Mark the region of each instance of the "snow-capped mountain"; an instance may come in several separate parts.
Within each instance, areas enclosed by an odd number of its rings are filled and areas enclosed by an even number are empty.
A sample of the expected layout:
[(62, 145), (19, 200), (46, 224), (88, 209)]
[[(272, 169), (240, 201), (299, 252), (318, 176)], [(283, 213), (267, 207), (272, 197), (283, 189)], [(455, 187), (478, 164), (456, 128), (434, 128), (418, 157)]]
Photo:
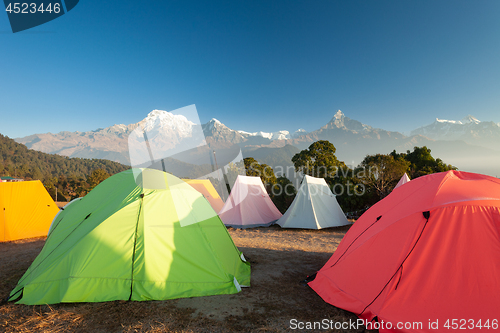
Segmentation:
[[(204, 133), (205, 131), (206, 136), (212, 136), (216, 133), (224, 133), (226, 138), (230, 132), (230, 141), (234, 141), (235, 138), (237, 138), (237, 143), (250, 139), (253, 137), (258, 137), (270, 140), (283, 140), (291, 138), (292, 136), (289, 131), (285, 130), (274, 132), (265, 132), (261, 131), (257, 132), (249, 132), (242, 130), (232, 130), (230, 129), (218, 120), (213, 117), (207, 124), (203, 125)], [(300, 129), (294, 133), (295, 136), (298, 133), (302, 134), (306, 130)], [(235, 134), (237, 132), (239, 136)]]
[(345, 117), (344, 113), (339, 109), (328, 124), (321, 128), (327, 128), (331, 129), (334, 128), (343, 129), (356, 132), (368, 132), (373, 130), (372, 126), (367, 125), (355, 120)]
[(229, 142), (235, 144), (237, 144), (245, 141), (245, 138), (237, 131), (230, 129), (217, 119), (213, 118), (210, 121), (202, 125), (203, 132), (209, 144), (214, 143), (222, 143)]
[(473, 116), (469, 115), (459, 121), (451, 120), (445, 120), (437, 118), (432, 124), (418, 128), (412, 131), (410, 135), (422, 135), (435, 140), (462, 140), (470, 144), (478, 145), (494, 149), (498, 149), (500, 145), (500, 125), (490, 121), (489, 122), (481, 121)]
[(377, 129), (353, 119), (346, 117), (342, 111), (338, 110), (327, 124), (323, 126), (319, 129), (292, 139), (286, 140), (282, 143), (279, 141), (272, 142), (275, 146), (287, 144), (303, 149), (307, 148), (311, 143), (320, 140), (327, 140), (334, 144), (336, 148), (336, 155), (350, 165), (359, 163), (368, 154), (373, 154), (382, 151), (391, 151), (397, 147), (410, 146), (407, 148), (412, 148), (413, 143), (409, 143), (410, 139), (398, 132), (392, 132), (380, 129)]
[(288, 139), (291, 137), (289, 131), (283, 130), (282, 131), (267, 133), (269, 132), (261, 132), (263, 131), (251, 133), (240, 130), (238, 131), (243, 137), (258, 136), (271, 140), (283, 140)]
[(130, 165), (129, 148), (129, 140), (134, 131), (139, 128), (145, 131), (150, 142), (170, 149), (178, 145), (185, 140), (192, 140), (197, 142), (189, 145), (204, 144), (200, 138), (202, 132), (197, 125), (182, 116), (159, 110), (153, 110), (144, 119), (137, 123), (128, 125), (118, 124), (105, 128), (84, 132), (71, 132), (65, 131), (54, 134), (50, 133), (38, 134), (15, 139), (19, 143), (25, 144), (28, 148), (48, 153), (53, 153), (70, 157), (93, 158), (103, 158)]
[[(138, 146), (137, 150), (144, 151), (140, 148), (143, 132), (145, 132), (154, 152), (167, 149), (175, 149), (175, 147), (197, 146), (205, 143), (201, 137), (203, 133), (209, 145), (224, 145), (239, 144), (243, 146), (259, 146), (268, 144), (275, 140), (281, 140), (291, 138), (290, 133), (284, 130), (271, 133), (261, 132), (252, 133), (230, 129), (220, 121), (214, 118), (200, 126), (189, 120), (184, 116), (161, 110), (153, 110), (140, 122), (128, 125), (118, 124), (105, 128), (84, 132), (71, 132), (65, 131), (54, 134), (50, 133), (38, 134), (16, 139), (17, 142), (24, 144), (29, 148), (48, 153), (53, 153), (71, 157), (94, 158), (103, 158), (130, 165), (129, 147), (134, 141)], [(307, 132), (299, 129), (292, 137), (297, 137)], [(130, 141), (134, 133), (134, 129), (138, 131), (134, 140)]]
[(338, 110), (327, 124), (317, 130), (308, 133), (305, 137), (309, 137), (315, 140), (320, 139), (325, 140), (329, 140), (338, 144), (342, 143), (351, 142), (348, 140), (354, 140), (359, 141), (360, 139), (381, 140), (387, 140), (402, 139), (406, 137), (398, 132), (393, 132), (375, 128), (352, 119), (346, 117), (342, 111)]
[(291, 138), (295, 138), (299, 137), (303, 135), (306, 135), (308, 132), (304, 129), (301, 128), (299, 129), (293, 133), (291, 134)]
[[(240, 146), (244, 157), (259, 156), (259, 161), (274, 166), (291, 165), (291, 159), (296, 150), (304, 149), (317, 140), (327, 140), (335, 144), (337, 157), (350, 165), (357, 165), (367, 154), (388, 153), (395, 149), (399, 152), (410, 150), (415, 146), (426, 146), (432, 149), (434, 155), (464, 170), (500, 175), (500, 125), (493, 122), (483, 122), (469, 115), (460, 121), (438, 119), (433, 123), (413, 131), (409, 137), (402, 134), (372, 127), (347, 117), (338, 109), (329, 122), (317, 130), (310, 132), (300, 129), (292, 134), (285, 130), (273, 132), (249, 132), (231, 129), (215, 118), (200, 126), (182, 116), (159, 110), (153, 110), (140, 122), (128, 125), (121, 124), (86, 132), (68, 132), (37, 134), (15, 140), (24, 144), (29, 148), (49, 153), (54, 153), (70, 157), (99, 158), (107, 159), (127, 164), (131, 162), (129, 152), (131, 135), (137, 129), (136, 137), (140, 143), (144, 131), (151, 142), (156, 140), (161, 147), (185, 149), (185, 147), (198, 147), (206, 142), (211, 148)], [(152, 144), (153, 153), (158, 149)]]
[[(176, 114), (160, 110), (152, 110), (147, 117), (137, 124), (138, 125), (130, 134), (128, 138), (128, 149), (131, 166), (146, 166), (153, 161), (162, 159), (206, 145), (205, 137), (200, 125), (195, 123), (182, 114)], [(186, 111), (190, 108), (194, 108), (194, 105), (186, 107)]]
[(193, 136), (193, 128), (196, 124), (188, 119), (183, 115), (178, 115), (168, 112), (160, 110), (153, 110), (148, 114), (146, 118), (139, 122), (144, 131), (151, 135), (155, 135), (159, 132), (168, 133), (175, 133), (178, 140), (184, 138)]
[(447, 120), (436, 118), (436, 122), (445, 124), (445, 123), (462, 125), (467, 124), (473, 123), (478, 124), (481, 122), (478, 119), (471, 115), (469, 115), (458, 121), (452, 120)]
[(261, 137), (272, 141), (277, 140), (285, 140), (295, 138), (297, 138), (308, 133), (306, 130), (302, 129), (298, 129), (298, 130), (292, 133), (286, 130), (282, 130), (274, 132), (261, 132), (263, 131), (255, 132), (248, 132), (241, 130), (238, 131), (242, 136), (246, 138), (255, 137)]
[(299, 136), (308, 133), (302, 129), (298, 130), (291, 135), (289, 131), (284, 130), (273, 132), (265, 132), (261, 131), (257, 132), (249, 132), (242, 130), (233, 130), (229, 128), (217, 119), (214, 118), (202, 126), (208, 142), (229, 142), (238, 144), (243, 143), (246, 145), (259, 145), (268, 144), (276, 140), (284, 140)]

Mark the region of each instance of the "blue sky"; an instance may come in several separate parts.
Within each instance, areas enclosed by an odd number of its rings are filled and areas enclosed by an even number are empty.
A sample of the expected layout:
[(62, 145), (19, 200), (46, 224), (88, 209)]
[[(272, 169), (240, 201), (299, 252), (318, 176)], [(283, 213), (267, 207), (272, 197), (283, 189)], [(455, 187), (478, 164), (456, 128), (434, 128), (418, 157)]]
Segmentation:
[(338, 108), (351, 118), (373, 126), (390, 130), (407, 131), (432, 122), (435, 118), (460, 119), (470, 113), (481, 120), (500, 122), (500, 1), (358, 1), (354, 0), (278, 1), (105, 1), (82, 0), (72, 11), (55, 20), (24, 32), (12, 34), (6, 13), (0, 15), (0, 133), (14, 138), (36, 133), (91, 130), (119, 123), (131, 124), (141, 120), (153, 109), (171, 110), (195, 103), (201, 120), (205, 122), (214, 117), (234, 129), (257, 131), (295, 130), (299, 128), (314, 130), (328, 122)]

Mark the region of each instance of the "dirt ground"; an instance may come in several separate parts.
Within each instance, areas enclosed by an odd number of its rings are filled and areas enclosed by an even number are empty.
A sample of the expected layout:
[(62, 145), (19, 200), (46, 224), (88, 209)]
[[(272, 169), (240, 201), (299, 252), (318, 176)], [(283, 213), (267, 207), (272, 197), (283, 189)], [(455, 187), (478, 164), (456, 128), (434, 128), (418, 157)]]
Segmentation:
[[(292, 320), (303, 322), (318, 322), (324, 319), (340, 322), (357, 321), (355, 315), (327, 304), (309, 287), (301, 285), (300, 281), (319, 270), (331, 255), (350, 226), (320, 230), (304, 230), (282, 229), (277, 226), (272, 227), (241, 230), (229, 228), (229, 231), (236, 245), (245, 255), (252, 267), (251, 288), (244, 288), (239, 294), (201, 297), (163, 301), (139, 302), (120, 301), (97, 303), (72, 303), (36, 306), (19, 305), (10, 303), (0, 305), (0, 332), (278, 332), (301, 331), (293, 328)], [(44, 245), (45, 238), (0, 243), (0, 297), (4, 300)], [(333, 329), (332, 332), (363, 332), (363, 329), (340, 330)]]
[(67, 204), (69, 203), (65, 201), (58, 201), (56, 202), (55, 202), (58, 208), (62, 208), (63, 207)]

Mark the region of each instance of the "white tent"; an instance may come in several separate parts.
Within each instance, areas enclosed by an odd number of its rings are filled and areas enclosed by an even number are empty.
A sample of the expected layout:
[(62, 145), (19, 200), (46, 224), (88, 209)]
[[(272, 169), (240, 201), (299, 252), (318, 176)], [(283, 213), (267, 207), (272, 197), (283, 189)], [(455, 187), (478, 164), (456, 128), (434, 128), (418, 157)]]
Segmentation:
[(237, 228), (243, 228), (263, 226), (269, 226), (279, 219), (282, 215), (271, 200), (265, 189), (260, 177), (254, 177), (238, 175), (229, 197), (219, 213), (221, 219), (225, 225)]
[(394, 189), (395, 189), (404, 184), (410, 181), (410, 180), (407, 174), (405, 173), (401, 178), (397, 184)]
[(323, 178), (317, 178), (306, 175), (303, 180), (300, 188), (293, 202), (284, 215), (277, 222), (281, 227), (286, 228), (323, 229), (324, 228), (340, 226), (349, 224), (334, 195)]

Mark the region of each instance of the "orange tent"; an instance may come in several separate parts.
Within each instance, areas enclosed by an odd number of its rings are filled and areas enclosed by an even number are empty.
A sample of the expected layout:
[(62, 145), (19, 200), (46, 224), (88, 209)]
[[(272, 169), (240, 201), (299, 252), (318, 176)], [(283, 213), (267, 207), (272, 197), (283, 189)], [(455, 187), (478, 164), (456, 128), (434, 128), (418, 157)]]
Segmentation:
[[(359, 318), (372, 323), (366, 328), (379, 328), (381, 332), (438, 332), (459, 325), (493, 325), (492, 320), (498, 325), (498, 313), (500, 306), (500, 179), (466, 172), (450, 171), (417, 178), (398, 188), (363, 214), (347, 233), (332, 257), (309, 284), (326, 302), (357, 314)], [(477, 326), (472, 326), (472, 331), (479, 331)]]
[(224, 205), (224, 201), (222, 200), (212, 184), (209, 179), (182, 179), (194, 188), (204, 196), (209, 202), (212, 207), (217, 213), (221, 210)]
[(50, 196), (40, 181), (35, 181), (9, 182), (0, 183), (0, 241), (9, 241), (33, 237), (46, 236), (53, 218), (59, 210), (55, 203)]

